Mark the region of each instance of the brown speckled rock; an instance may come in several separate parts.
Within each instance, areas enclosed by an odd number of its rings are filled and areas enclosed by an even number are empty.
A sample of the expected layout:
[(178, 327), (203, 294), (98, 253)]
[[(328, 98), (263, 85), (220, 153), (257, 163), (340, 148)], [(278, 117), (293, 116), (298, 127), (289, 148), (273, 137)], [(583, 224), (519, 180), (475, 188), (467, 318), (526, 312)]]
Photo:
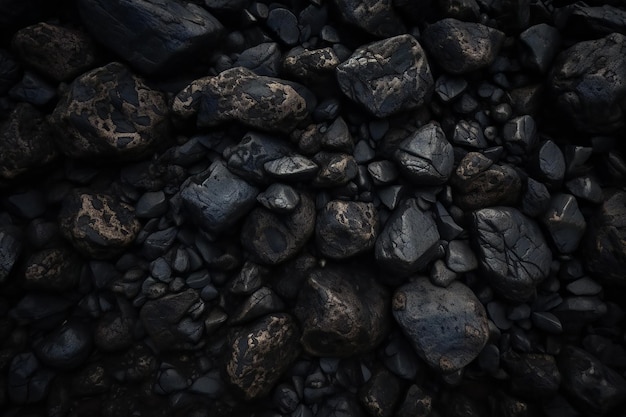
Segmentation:
[(70, 241), (79, 252), (86, 256), (101, 259), (110, 258), (123, 252), (127, 247), (131, 245), (140, 229), (140, 224), (135, 217), (133, 208), (109, 195), (84, 193), (74, 193), (64, 200), (59, 219), (61, 234)]
[(227, 381), (246, 401), (262, 397), (268, 394), (283, 373), (287, 370), (298, 355), (300, 350), (298, 345), (299, 331), (295, 321), (290, 315), (283, 313), (268, 315), (249, 325), (241, 328), (237, 328), (230, 333), (224, 360), (224, 374)]
[(75, 79), (70, 86), (68, 92), (58, 103), (51, 117), (57, 132), (56, 141), (63, 153), (74, 158), (114, 157), (120, 159), (138, 159), (146, 156), (169, 138), (169, 129), (168, 108), (164, 94), (152, 89), (140, 78), (132, 74), (124, 65), (114, 62), (86, 73)]

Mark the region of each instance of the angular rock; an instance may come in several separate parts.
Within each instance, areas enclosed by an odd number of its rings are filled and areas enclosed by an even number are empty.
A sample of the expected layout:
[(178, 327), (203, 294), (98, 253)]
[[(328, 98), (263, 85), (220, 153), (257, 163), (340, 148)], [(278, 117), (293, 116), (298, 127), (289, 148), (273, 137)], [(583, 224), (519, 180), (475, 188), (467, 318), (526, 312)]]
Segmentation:
[(375, 371), (370, 379), (360, 389), (358, 395), (361, 403), (371, 417), (391, 417), (394, 413), (395, 406), (400, 397), (401, 387), (400, 382), (396, 376), (384, 368)]
[(31, 352), (25, 352), (15, 355), (9, 365), (6, 385), (9, 397), (14, 403), (21, 404), (27, 404), (39, 402), (45, 398), (49, 391), (50, 385), (56, 374), (48, 369), (41, 368), (40, 364), (35, 355)]
[(21, 253), (23, 245), (22, 244), (22, 240), (17, 229), (5, 226), (0, 226), (0, 284), (4, 282), (8, 277)]
[(478, 253), (479, 260), (481, 265), (487, 273), (492, 287), (505, 298), (515, 301), (524, 302), (533, 296), (536, 286), (548, 276), (552, 260), (552, 256), (541, 231), (536, 223), (513, 208), (503, 207), (495, 207), (475, 211), (472, 215), (472, 222), (471, 231)]
[(332, 0), (347, 23), (357, 26), (371, 34), (380, 37), (387, 37), (396, 35), (405, 32), (405, 27), (401, 20), (392, 7), (392, 0), (367, 0), (363, 1), (347, 0)]
[(248, 214), (241, 233), (241, 243), (255, 261), (260, 263), (274, 265), (283, 262), (296, 255), (312, 235), (315, 227), (315, 207), (313, 201), (308, 195), (300, 194), (300, 203), (293, 211), (287, 214), (275, 213), (263, 207), (258, 207)]
[(285, 305), (277, 294), (267, 287), (261, 287), (240, 304), (230, 317), (230, 325), (238, 325), (266, 315), (272, 313), (278, 312), (284, 309)]
[(334, 200), (326, 204), (317, 217), (316, 224), (316, 243), (322, 255), (335, 259), (341, 259), (365, 252), (373, 248), (377, 237), (379, 223), (378, 214), (373, 204), (369, 203)]
[(228, 161), (227, 166), (230, 171), (248, 181), (256, 183), (265, 184), (270, 183), (272, 180), (265, 175), (264, 164), (274, 159), (285, 157), (291, 153), (291, 149), (285, 141), (270, 135), (262, 134), (254, 132), (248, 132), (237, 145), (227, 148), (224, 152), (224, 158)]
[(527, 155), (534, 146), (538, 138), (536, 122), (532, 116), (528, 115), (522, 115), (509, 120), (502, 128), (502, 135), (505, 142), (504, 145), (507, 150), (513, 154), (521, 156)]
[(520, 60), (523, 66), (531, 70), (541, 73), (546, 73), (549, 69), (553, 59), (556, 55), (559, 49), (561, 38), (558, 29), (545, 23), (541, 23), (530, 27), (522, 32), (519, 36), (520, 46)]
[(357, 176), (358, 172), (358, 167), (352, 155), (341, 153), (335, 153), (322, 151), (317, 153), (313, 159), (316, 164), (320, 167), (315, 178), (312, 183), (316, 186), (321, 187), (333, 187), (346, 184)]
[(342, 92), (352, 100), (362, 105), (376, 117), (384, 117), (400, 112), (416, 108), (429, 102), (434, 89), (434, 82), (426, 56), (419, 43), (411, 35), (400, 35), (357, 48), (347, 61), (340, 64), (337, 68), (337, 79)]
[(122, 0), (79, 0), (78, 5), (79, 11), (85, 26), (96, 40), (130, 63), (133, 68), (148, 74), (170, 72), (193, 62), (202, 51), (209, 49), (216, 44), (223, 30), (222, 24), (207, 11), (194, 3), (173, 2), (165, 0), (143, 0), (130, 2)]
[(420, 357), (425, 360), (430, 367), (441, 373), (447, 374), (460, 370), (476, 358), (487, 342), (489, 331), (486, 313), (482, 305), (471, 290), (460, 282), (453, 282), (446, 288), (434, 286), (425, 277), (418, 277), (413, 281), (398, 288), (393, 296), (392, 307), (394, 317)]
[(76, 321), (69, 321), (45, 336), (40, 340), (34, 343), (33, 347), (36, 355), (43, 363), (51, 367), (63, 370), (76, 368), (82, 365), (86, 360), (91, 352), (93, 344), (91, 333), (91, 329), (84, 323)]
[(278, 44), (274, 42), (266, 42), (252, 47), (245, 50), (239, 55), (233, 66), (238, 67), (244, 67), (251, 70), (257, 75), (264, 76), (276, 77), (280, 70), (282, 57), (280, 48)]
[(433, 123), (429, 123), (416, 131), (400, 143), (397, 149), (394, 153), (394, 157), (402, 174), (417, 185), (439, 185), (445, 183), (453, 171), (454, 157), (453, 147), (447, 140), (445, 134), (439, 126)]
[(510, 384), (512, 393), (520, 398), (532, 401), (538, 399), (550, 399), (558, 392), (561, 382), (561, 376), (555, 359), (552, 355), (533, 353), (518, 353), (511, 350), (502, 354), (502, 360), (504, 367), (510, 375)]
[(483, 133), (483, 130), (477, 122), (468, 122), (464, 120), (460, 120), (455, 126), (452, 140), (455, 144), (468, 147), (470, 148), (481, 149), (487, 148), (488, 144)]
[(451, 18), (445, 18), (427, 27), (422, 38), (425, 47), (444, 70), (451, 74), (463, 74), (487, 67), (494, 61), (504, 41), (504, 34), (497, 30), (478, 23), (464, 22)]
[(140, 229), (140, 224), (136, 218), (132, 207), (119, 201), (111, 195), (76, 192), (65, 198), (59, 216), (60, 231), (65, 238), (69, 240), (81, 254), (98, 259), (106, 259), (122, 253), (128, 246), (132, 245)]
[(440, 237), (435, 223), (430, 213), (422, 211), (418, 206), (416, 199), (407, 199), (396, 209), (386, 223), (375, 244), (375, 257), (378, 264), (383, 270), (402, 275), (407, 275), (423, 268), (436, 256)]
[(541, 217), (541, 220), (548, 230), (557, 249), (562, 253), (572, 253), (577, 249), (586, 229), (586, 223), (584, 217), (580, 211), (575, 197), (569, 194), (558, 193), (554, 195), (551, 200), (548, 208)]
[(281, 157), (265, 163), (264, 166), (265, 171), (270, 175), (284, 181), (292, 181), (296, 182), (309, 180), (315, 177), (319, 167), (315, 162), (301, 155), (293, 155), (289, 156)]
[(300, 84), (275, 78), (257, 75), (244, 67), (236, 67), (222, 72), (216, 76), (202, 78), (194, 81), (175, 96), (172, 106), (173, 113), (182, 119), (196, 118), (197, 127), (209, 127), (230, 121), (236, 121), (261, 130), (289, 133), (299, 124), (306, 119), (315, 107), (315, 96), (310, 91)]
[(288, 314), (281, 313), (269, 315), (241, 328), (234, 328), (229, 335), (224, 358), (224, 374), (228, 383), (246, 400), (257, 399), (269, 394), (283, 373), (287, 370), (298, 355), (300, 350), (298, 345), (299, 331), (295, 320)]
[(73, 81), (64, 97), (58, 103), (51, 116), (56, 133), (56, 143), (64, 154), (73, 158), (92, 158), (113, 157), (123, 159), (136, 159), (144, 157), (165, 143), (169, 138), (169, 117), (165, 94), (152, 89), (140, 78), (134, 75), (122, 64), (114, 62), (83, 74)]
[(239, 219), (245, 215), (254, 207), (259, 190), (238, 176), (230, 172), (222, 162), (215, 162), (209, 169), (208, 177), (200, 183), (190, 182), (182, 187), (181, 196), (185, 207), (191, 215), (193, 220), (197, 222), (210, 233), (219, 233), (232, 227)]
[(573, 195), (578, 198), (589, 201), (596, 204), (601, 204), (604, 200), (603, 192), (599, 182), (594, 176), (587, 175), (574, 178), (566, 182), (565, 185), (566, 189)]
[[(588, 6), (584, 3), (575, 3), (565, 8), (564, 13), (566, 17), (564, 24), (564, 30), (576, 33), (583, 33), (596, 39), (600, 35), (604, 35), (616, 32), (626, 35), (626, 11), (613, 5), (606, 4), (595, 6), (590, 5)], [(619, 6), (619, 3), (614, 4)], [(600, 4), (603, 2), (596, 2)]]
[(529, 217), (537, 217), (545, 212), (549, 207), (551, 199), (550, 193), (544, 184), (529, 177), (526, 185), (526, 189), (522, 198), (521, 207), (521, 211)]
[(57, 81), (63, 81), (70, 80), (81, 73), (93, 67), (96, 62), (96, 50), (92, 40), (85, 33), (75, 30), (42, 22), (24, 28), (18, 31), (13, 38), (12, 45), (22, 60), (42, 74)]
[(295, 313), (301, 325), (302, 333), (301, 342), (306, 352), (315, 356), (346, 357), (371, 351), (382, 341), (388, 330), (388, 291), (378, 283), (370, 271), (359, 268), (329, 267), (311, 271), (299, 293), (295, 309)]
[(267, 188), (264, 192), (260, 193), (257, 197), (257, 201), (269, 210), (279, 213), (288, 213), (294, 210), (300, 202), (300, 194), (291, 186), (278, 183), (274, 183)]

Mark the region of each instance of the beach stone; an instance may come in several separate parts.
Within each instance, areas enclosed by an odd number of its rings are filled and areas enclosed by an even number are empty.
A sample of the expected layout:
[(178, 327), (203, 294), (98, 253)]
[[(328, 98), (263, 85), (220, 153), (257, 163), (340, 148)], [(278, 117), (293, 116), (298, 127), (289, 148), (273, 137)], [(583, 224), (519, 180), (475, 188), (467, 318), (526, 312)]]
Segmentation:
[(91, 352), (93, 345), (91, 330), (86, 324), (78, 321), (69, 321), (46, 335), (40, 340), (34, 343), (33, 347), (36, 355), (44, 364), (53, 368), (65, 370), (80, 367), (87, 359)]
[(393, 0), (367, 0), (363, 1), (347, 0), (333, 0), (333, 2), (339, 10), (345, 21), (362, 29), (373, 35), (380, 37), (387, 37), (396, 35), (405, 32), (405, 27), (392, 5)]
[(0, 226), (0, 283), (3, 283), (7, 278), (11, 272), (21, 253), (23, 246), (21, 237), (17, 229), (5, 226)]
[(586, 223), (582, 214), (579, 209), (576, 198), (570, 194), (559, 193), (553, 196), (547, 209), (542, 216), (541, 220), (548, 230), (557, 249), (562, 253), (572, 253), (577, 249), (586, 229)]

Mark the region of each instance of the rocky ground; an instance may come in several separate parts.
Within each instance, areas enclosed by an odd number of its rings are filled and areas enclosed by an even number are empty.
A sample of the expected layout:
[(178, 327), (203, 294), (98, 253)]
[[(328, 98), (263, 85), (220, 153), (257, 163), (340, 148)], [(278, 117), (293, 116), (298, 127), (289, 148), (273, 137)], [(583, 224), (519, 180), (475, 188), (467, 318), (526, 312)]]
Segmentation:
[(146, 416), (435, 417), (626, 416), (626, 291), (626, 3), (519, 0), (283, 0), (211, 0), (184, 2), (169, 0), (0, 0), (0, 406), (5, 416)]

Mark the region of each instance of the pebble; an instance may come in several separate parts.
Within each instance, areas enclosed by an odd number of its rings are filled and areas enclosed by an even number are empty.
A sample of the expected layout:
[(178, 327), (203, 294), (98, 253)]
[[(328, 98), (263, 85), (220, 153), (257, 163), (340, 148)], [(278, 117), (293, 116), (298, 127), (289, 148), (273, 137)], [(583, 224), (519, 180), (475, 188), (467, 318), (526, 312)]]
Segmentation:
[(519, 34), (520, 50), (520, 60), (523, 66), (531, 70), (541, 73), (546, 73), (548, 70), (552, 61), (556, 55), (561, 43), (561, 36), (556, 28), (545, 23), (541, 23), (530, 27)]
[(445, 259), (447, 267), (451, 270), (457, 273), (464, 273), (469, 272), (478, 268), (478, 261), (473, 251), (468, 242), (459, 240), (454, 240), (449, 242), (448, 246), (446, 248), (446, 252)]
[(168, 202), (163, 191), (157, 191), (155, 192), (147, 192), (143, 194), (137, 202), (135, 209), (136, 216), (139, 218), (151, 218), (158, 217), (166, 213), (168, 208)]
[(298, 28), (298, 21), (295, 15), (287, 9), (278, 7), (270, 10), (267, 17), (266, 24), (271, 31), (285, 44), (291, 46), (296, 45), (300, 37), (300, 31)]

